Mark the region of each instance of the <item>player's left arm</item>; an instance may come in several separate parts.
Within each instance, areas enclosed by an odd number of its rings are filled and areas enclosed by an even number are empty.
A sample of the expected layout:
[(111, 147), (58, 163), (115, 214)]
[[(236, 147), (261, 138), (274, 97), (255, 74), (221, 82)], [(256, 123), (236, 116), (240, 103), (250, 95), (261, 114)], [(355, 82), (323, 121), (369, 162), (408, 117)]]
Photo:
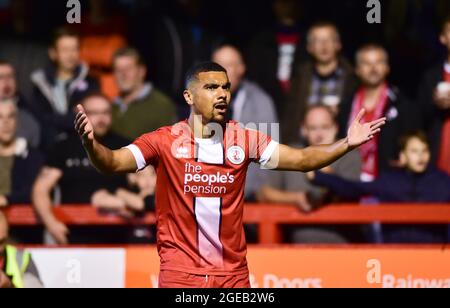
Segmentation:
[(381, 131), (381, 127), (386, 123), (386, 118), (382, 118), (369, 123), (361, 124), (361, 121), (366, 111), (363, 109), (349, 128), (347, 138), (341, 140), (331, 145), (312, 146), (304, 149), (297, 149), (284, 145), (279, 145), (277, 150), (275, 150), (266, 167), (279, 170), (309, 172), (315, 170), (321, 169), (331, 164), (349, 152), (363, 144), (373, 139), (375, 135)]

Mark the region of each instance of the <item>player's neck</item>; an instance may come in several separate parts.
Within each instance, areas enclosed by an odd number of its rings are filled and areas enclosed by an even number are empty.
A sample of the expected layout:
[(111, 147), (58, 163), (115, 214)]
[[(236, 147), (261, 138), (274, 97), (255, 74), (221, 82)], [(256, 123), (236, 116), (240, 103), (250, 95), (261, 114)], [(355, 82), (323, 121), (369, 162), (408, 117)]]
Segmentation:
[(212, 137), (213, 137), (214, 133), (210, 130), (211, 126), (208, 126), (209, 123), (204, 123), (202, 120), (202, 116), (191, 113), (191, 114), (188, 120), (189, 125), (192, 132), (193, 132), (194, 138), (204, 139), (208, 139)]

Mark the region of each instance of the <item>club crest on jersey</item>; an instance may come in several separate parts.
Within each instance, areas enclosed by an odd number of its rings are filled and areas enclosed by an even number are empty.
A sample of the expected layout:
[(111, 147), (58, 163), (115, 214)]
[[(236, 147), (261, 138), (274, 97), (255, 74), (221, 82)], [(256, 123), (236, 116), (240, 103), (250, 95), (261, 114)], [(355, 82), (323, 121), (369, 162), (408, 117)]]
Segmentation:
[(230, 147), (227, 151), (227, 159), (232, 163), (236, 165), (238, 165), (242, 164), (245, 160), (245, 153), (243, 149), (241, 147), (237, 146), (232, 146), (234, 147)]
[(181, 146), (182, 147), (178, 147), (176, 151), (177, 152), (175, 156), (176, 156), (177, 159), (182, 159), (182, 158), (186, 159), (189, 158), (189, 149), (185, 147)]

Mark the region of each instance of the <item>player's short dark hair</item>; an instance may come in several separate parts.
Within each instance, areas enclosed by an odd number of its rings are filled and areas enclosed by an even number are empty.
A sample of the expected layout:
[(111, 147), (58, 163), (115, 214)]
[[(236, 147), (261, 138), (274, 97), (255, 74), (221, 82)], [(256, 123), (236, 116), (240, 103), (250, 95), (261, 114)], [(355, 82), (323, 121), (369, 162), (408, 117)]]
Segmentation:
[(56, 47), (59, 40), (65, 37), (70, 37), (75, 38), (79, 40), (80, 38), (79, 34), (76, 31), (66, 27), (62, 27), (57, 29), (53, 32), (53, 34), (51, 38), (50, 46), (54, 48)]
[(137, 49), (130, 47), (124, 47), (126, 48), (121, 48), (116, 51), (115, 52), (112, 59), (112, 63), (114, 63), (118, 58), (123, 57), (131, 57), (135, 59), (136, 63), (140, 66), (146, 66), (145, 60), (143, 58), (141, 54)]
[(417, 130), (419, 131), (411, 131), (403, 135), (400, 139), (400, 150), (402, 151), (406, 150), (407, 146), (411, 139), (416, 138), (418, 139), (429, 147), (429, 141), (427, 136), (423, 131)]
[(204, 62), (194, 65), (187, 73), (185, 79), (185, 84), (186, 88), (188, 87), (190, 83), (196, 80), (198, 80), (198, 77), (200, 73), (211, 72), (223, 72), (227, 75), (227, 72), (225, 68), (218, 64), (214, 62), (210, 61), (206, 62)]

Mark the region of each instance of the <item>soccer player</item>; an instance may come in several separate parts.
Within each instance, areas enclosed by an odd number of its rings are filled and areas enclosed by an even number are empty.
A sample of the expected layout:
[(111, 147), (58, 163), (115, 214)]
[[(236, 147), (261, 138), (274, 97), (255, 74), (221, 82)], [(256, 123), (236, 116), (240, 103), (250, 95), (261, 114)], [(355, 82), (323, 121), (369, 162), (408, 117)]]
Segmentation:
[(134, 172), (152, 164), (157, 173), (156, 201), (158, 225), (157, 245), (161, 261), (159, 287), (166, 288), (250, 288), (246, 254), (246, 244), (243, 227), (244, 185), (247, 168), (251, 162), (256, 162), (267, 168), (305, 172), (323, 168), (374, 137), (385, 123), (385, 117), (370, 123), (361, 124), (363, 109), (349, 129), (347, 137), (332, 145), (295, 149), (278, 143), (259, 131), (244, 129), (235, 122), (225, 120), (230, 100), (230, 83), (225, 69), (216, 63), (207, 62), (196, 65), (187, 73), (184, 97), (191, 108), (190, 118), (171, 127), (165, 127), (142, 136), (128, 147), (113, 151), (99, 144), (94, 137), (92, 126), (82, 107), (78, 106), (75, 128), (81, 137), (84, 146), (93, 165), (101, 172), (109, 174), (113, 173)]

